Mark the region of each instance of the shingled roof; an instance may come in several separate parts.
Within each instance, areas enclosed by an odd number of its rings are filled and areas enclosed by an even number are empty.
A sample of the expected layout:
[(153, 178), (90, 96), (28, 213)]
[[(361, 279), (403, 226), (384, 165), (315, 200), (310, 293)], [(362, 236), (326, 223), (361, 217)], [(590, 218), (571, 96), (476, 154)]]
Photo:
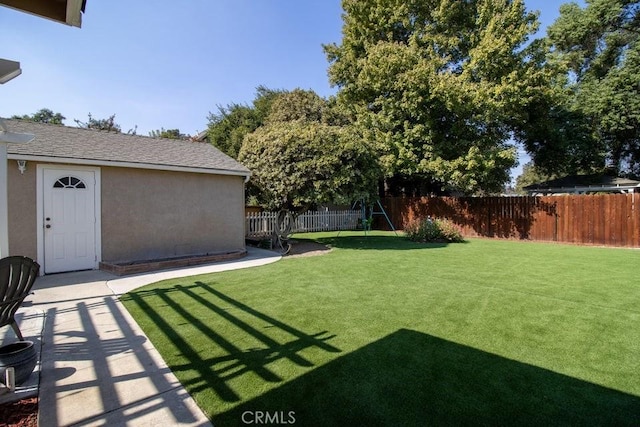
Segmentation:
[(12, 132), (29, 133), (36, 136), (33, 141), (25, 144), (8, 144), (8, 158), (62, 163), (127, 167), (233, 175), (250, 176), (250, 172), (246, 167), (208, 143), (133, 135), (58, 125), (38, 123), (21, 120), (5, 120), (6, 125)]
[(540, 193), (546, 194), (563, 193), (579, 193), (602, 192), (632, 192), (635, 190), (640, 190), (640, 181), (633, 180), (621, 177), (598, 174), (590, 175), (573, 175), (551, 180), (544, 182), (523, 187), (525, 191), (535, 194)]

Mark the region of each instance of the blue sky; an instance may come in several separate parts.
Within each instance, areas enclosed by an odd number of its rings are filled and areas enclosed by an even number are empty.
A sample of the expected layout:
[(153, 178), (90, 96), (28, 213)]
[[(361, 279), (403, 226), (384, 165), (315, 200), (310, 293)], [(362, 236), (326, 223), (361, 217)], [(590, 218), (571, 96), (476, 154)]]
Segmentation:
[[(73, 119), (86, 120), (89, 112), (96, 118), (105, 118), (115, 113), (117, 121), (125, 132), (137, 125), (138, 134), (146, 135), (155, 128), (178, 128), (184, 133), (192, 134), (206, 129), (208, 113), (217, 110), (217, 105), (252, 102), (258, 84), (277, 89), (311, 88), (324, 97), (337, 91), (329, 85), (326, 72), (328, 65), (321, 44), (340, 42), (342, 26), (340, 0), (190, 0), (183, 2), (170, 1), (88, 0), (81, 29), (70, 27), (0, 6), (0, 57), (21, 62), (22, 76), (0, 86), (0, 117), (8, 117), (14, 114), (31, 114), (44, 107), (65, 115), (67, 125), (75, 125)], [(546, 0), (525, 0), (528, 9), (540, 11), (541, 32), (556, 19), (561, 1)]]

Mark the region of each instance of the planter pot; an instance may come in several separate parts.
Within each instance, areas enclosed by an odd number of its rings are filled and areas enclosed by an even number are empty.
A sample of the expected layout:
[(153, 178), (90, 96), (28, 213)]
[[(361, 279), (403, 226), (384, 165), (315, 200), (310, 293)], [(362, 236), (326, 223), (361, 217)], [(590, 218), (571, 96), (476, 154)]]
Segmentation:
[(5, 374), (6, 368), (11, 367), (15, 368), (15, 382), (17, 386), (27, 380), (33, 371), (37, 363), (37, 355), (32, 341), (18, 341), (13, 343), (0, 347), (0, 382), (5, 383)]

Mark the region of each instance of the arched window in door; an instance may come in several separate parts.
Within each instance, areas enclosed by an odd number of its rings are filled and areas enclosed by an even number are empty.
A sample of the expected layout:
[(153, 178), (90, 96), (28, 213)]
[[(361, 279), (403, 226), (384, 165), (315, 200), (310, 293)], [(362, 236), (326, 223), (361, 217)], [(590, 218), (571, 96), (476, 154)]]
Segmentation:
[(69, 176), (60, 178), (54, 183), (53, 188), (77, 189), (85, 189), (86, 187), (85, 183), (77, 177)]

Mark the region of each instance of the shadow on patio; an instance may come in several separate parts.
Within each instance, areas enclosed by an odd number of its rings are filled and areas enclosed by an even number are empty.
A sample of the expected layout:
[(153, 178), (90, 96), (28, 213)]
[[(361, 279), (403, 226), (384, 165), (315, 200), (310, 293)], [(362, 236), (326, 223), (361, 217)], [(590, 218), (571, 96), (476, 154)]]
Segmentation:
[[(45, 309), (46, 314), (40, 392), (40, 426), (77, 425), (104, 423), (111, 425), (124, 425), (144, 419), (172, 424), (195, 425), (204, 424), (190, 410), (186, 401), (188, 394), (179, 392), (180, 386), (171, 372), (155, 354), (149, 351), (150, 344), (144, 335), (138, 333), (135, 325), (126, 311), (114, 297), (101, 295), (94, 298), (70, 298), (66, 301), (59, 299)], [(40, 302), (33, 305), (48, 305)]]

